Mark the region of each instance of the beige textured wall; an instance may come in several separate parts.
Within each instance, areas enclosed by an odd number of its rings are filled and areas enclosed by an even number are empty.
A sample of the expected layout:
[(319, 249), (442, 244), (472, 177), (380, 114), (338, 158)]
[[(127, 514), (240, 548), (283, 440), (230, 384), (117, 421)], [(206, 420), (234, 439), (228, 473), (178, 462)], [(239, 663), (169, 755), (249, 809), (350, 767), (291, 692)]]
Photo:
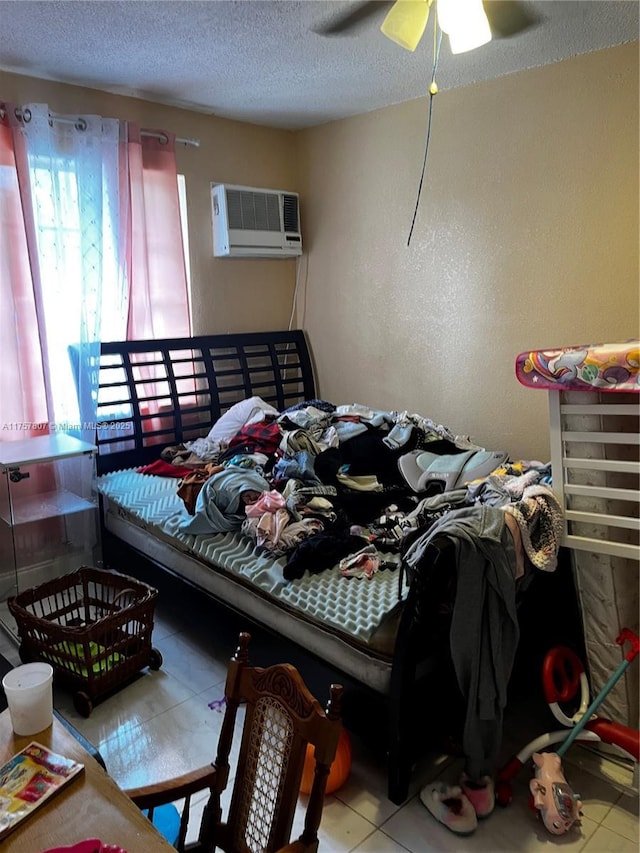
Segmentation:
[(338, 403), (357, 401), (387, 409), (408, 409), (436, 420), (490, 448), (503, 448), (520, 458), (549, 459), (546, 393), (520, 387), (514, 376), (514, 357), (522, 350), (628, 339), (638, 334), (638, 43), (595, 53), (436, 96), (430, 149), (421, 203), (411, 246), (406, 246), (422, 161), (428, 101), (420, 99), (300, 133), (300, 181), (307, 255), (301, 266), (300, 319), (308, 331), (323, 397)]
[(211, 181), (294, 190), (296, 147), (296, 135), (289, 132), (250, 125), (90, 89), (0, 72), (0, 99), (22, 104), (31, 102), (48, 103), (52, 111), (70, 114), (86, 111), (138, 122), (143, 127), (169, 130), (182, 137), (200, 139), (201, 147), (178, 146), (178, 167), (186, 179), (191, 261), (193, 326), (196, 334), (284, 328), (288, 324), (295, 281), (295, 259), (230, 259), (213, 257), (210, 188)]
[(187, 179), (195, 333), (284, 328), (289, 322), (296, 271), (295, 260), (213, 259), (209, 183), (214, 180), (300, 191), (304, 254), (299, 266), (298, 324), (307, 329), (316, 364), (320, 394), (336, 402), (360, 401), (387, 409), (407, 409), (426, 415), (490, 448), (503, 447), (519, 458), (549, 458), (546, 393), (522, 389), (512, 373), (515, 354), (526, 349), (625, 339), (638, 334), (638, 44), (632, 44), (438, 95), (423, 194), (411, 246), (406, 246), (422, 160), (428, 101), (421, 99), (295, 134), (238, 123), (125, 97), (0, 72), (0, 100), (45, 101), (56, 111), (73, 113), (89, 110), (200, 138), (201, 148), (179, 148), (179, 167)]

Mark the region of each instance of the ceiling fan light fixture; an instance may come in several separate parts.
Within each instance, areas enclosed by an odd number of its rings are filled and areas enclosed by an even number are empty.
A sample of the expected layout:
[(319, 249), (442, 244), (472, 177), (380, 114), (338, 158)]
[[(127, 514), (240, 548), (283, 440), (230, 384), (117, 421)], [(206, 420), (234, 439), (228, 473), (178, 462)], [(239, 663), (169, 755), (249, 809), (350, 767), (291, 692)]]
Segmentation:
[(492, 38), (490, 26), (481, 0), (437, 0), (438, 20), (441, 29), (448, 34), (452, 53), (457, 54), (469, 51), (489, 42)]
[(415, 50), (425, 30), (429, 15), (429, 11), (432, 0), (396, 0), (383, 22), (380, 28), (384, 35), (404, 48), (411, 51)]

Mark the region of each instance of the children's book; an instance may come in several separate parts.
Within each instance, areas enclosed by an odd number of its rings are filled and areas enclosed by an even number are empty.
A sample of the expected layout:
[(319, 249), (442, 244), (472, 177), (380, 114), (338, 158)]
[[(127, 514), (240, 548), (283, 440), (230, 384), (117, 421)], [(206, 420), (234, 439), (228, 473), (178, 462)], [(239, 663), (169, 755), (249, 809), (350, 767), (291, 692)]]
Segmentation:
[(42, 804), (73, 779), (84, 769), (84, 765), (53, 752), (46, 747), (34, 741), (0, 767), (0, 840), (29, 816)]

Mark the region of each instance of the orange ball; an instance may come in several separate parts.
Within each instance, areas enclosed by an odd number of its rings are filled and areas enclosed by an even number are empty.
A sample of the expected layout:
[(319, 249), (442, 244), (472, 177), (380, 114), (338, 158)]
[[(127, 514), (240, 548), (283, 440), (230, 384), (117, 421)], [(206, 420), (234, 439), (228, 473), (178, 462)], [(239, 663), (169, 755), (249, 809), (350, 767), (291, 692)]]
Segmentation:
[[(352, 760), (351, 742), (347, 731), (343, 728), (340, 734), (336, 755), (331, 767), (326, 786), (325, 793), (330, 794), (342, 787), (348, 778), (350, 772)], [(300, 793), (309, 794), (312, 787), (315, 768), (314, 747), (308, 743), (300, 787)]]

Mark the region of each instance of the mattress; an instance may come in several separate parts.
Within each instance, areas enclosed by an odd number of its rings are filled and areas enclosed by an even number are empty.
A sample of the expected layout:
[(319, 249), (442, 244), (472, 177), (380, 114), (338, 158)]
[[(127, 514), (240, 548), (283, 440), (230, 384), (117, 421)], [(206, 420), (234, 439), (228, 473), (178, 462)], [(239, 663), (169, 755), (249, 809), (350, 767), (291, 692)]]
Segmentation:
[[(134, 468), (107, 473), (98, 478), (98, 490), (108, 501), (109, 513), (196, 557), (202, 563), (211, 565), (211, 572), (223, 572), (269, 599), (279, 602), (283, 607), (333, 632), (347, 636), (360, 644), (380, 650), (380, 636), (388, 635), (400, 608), (398, 571), (387, 569), (376, 573), (370, 579), (344, 578), (337, 566), (317, 574), (306, 573), (301, 579), (288, 581), (282, 576), (287, 557), (276, 558), (268, 553), (260, 553), (249, 538), (238, 532), (203, 535), (195, 535), (178, 532), (177, 523), (183, 511), (183, 502), (177, 494), (177, 483), (175, 479), (138, 473)], [(381, 552), (382, 560), (399, 566), (399, 554)], [(402, 598), (406, 596), (409, 587), (403, 585)]]

